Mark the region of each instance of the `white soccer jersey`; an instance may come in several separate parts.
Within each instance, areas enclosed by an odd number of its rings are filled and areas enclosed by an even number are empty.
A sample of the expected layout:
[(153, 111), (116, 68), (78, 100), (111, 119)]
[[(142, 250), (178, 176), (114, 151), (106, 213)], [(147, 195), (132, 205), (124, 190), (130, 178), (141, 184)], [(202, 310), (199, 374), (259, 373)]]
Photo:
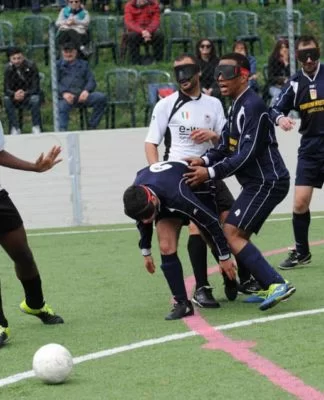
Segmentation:
[[(201, 144), (195, 143), (191, 138), (192, 131), (199, 129), (209, 129), (220, 134), (226, 121), (223, 108), (221, 102), (216, 98), (202, 94), (197, 98), (189, 98), (180, 92), (176, 92), (171, 95), (159, 101), (154, 108), (147, 136), (145, 141), (154, 144), (159, 145), (164, 138), (168, 127), (170, 131), (170, 144), (168, 160), (174, 161), (192, 156), (200, 156), (206, 152), (206, 150), (212, 146), (212, 142), (205, 142)], [(169, 118), (176, 102), (176, 110), (169, 123)]]

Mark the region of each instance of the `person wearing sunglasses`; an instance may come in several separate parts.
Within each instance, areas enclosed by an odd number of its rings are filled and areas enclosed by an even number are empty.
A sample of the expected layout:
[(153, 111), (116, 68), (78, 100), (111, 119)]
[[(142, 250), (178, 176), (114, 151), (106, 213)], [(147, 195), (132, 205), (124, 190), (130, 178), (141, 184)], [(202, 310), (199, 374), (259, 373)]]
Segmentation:
[(227, 122), (223, 130), (219, 144), (209, 150), (201, 158), (187, 158), (191, 171), (184, 174), (187, 184), (195, 186), (210, 179), (215, 180), (223, 179), (230, 176), (235, 176), (242, 189), (230, 210), (224, 224), (223, 229), (233, 255), (257, 280), (263, 289), (262, 294), (250, 297), (247, 301), (260, 302), (260, 310), (266, 310), (291, 296), (296, 291), (295, 287), (291, 285), (268, 263), (259, 250), (250, 240), (253, 233), (258, 233), (267, 218), (273, 210), (287, 196), (290, 180), (289, 173), (280, 154), (275, 134), (274, 124), (270, 120), (267, 108), (262, 99), (248, 85), (250, 67), (248, 59), (243, 55), (236, 53), (230, 53), (221, 57), (219, 65), (215, 70), (215, 75), (223, 95), (229, 97), (232, 102)]
[(55, 24), (58, 29), (57, 36), (57, 42), (60, 47), (67, 43), (73, 43), (78, 51), (79, 55), (84, 58), (88, 58), (91, 52), (87, 47), (89, 43), (89, 34), (88, 29), (90, 21), (89, 12), (84, 7), (80, 0), (68, 0), (67, 5), (61, 9)]
[(283, 88), (276, 102), (270, 112), (272, 120), (284, 131), (290, 131), (295, 126), (295, 120), (287, 116), (292, 109), (298, 112), (301, 120), (299, 132), (302, 135), (298, 152), (292, 221), (295, 243), (295, 247), (289, 251), (288, 257), (278, 267), (284, 270), (296, 269), (311, 262), (311, 255), (309, 245), (309, 230), (311, 218), (309, 206), (311, 202), (314, 188), (322, 188), (324, 180), (324, 131), (323, 127), (324, 121), (324, 65), (320, 63), (320, 49), (318, 41), (312, 35), (300, 36), (296, 43), (296, 55), (301, 67)]
[[(179, 236), (182, 226), (192, 220), (199, 228), (214, 251), (218, 255), (220, 267), (229, 280), (235, 280), (236, 274), (235, 266), (232, 260), (228, 246), (222, 230), (221, 224), (215, 211), (214, 200), (209, 185), (201, 185), (195, 193), (184, 181), (183, 175), (188, 169), (188, 164), (182, 161), (165, 161), (152, 164), (138, 171), (134, 183), (125, 190), (123, 197), (124, 210), (125, 214), (136, 221), (141, 236), (139, 246), (145, 261), (144, 265), (150, 274), (155, 272), (155, 266), (151, 251), (151, 245), (153, 230), (153, 222), (155, 222), (160, 248), (162, 261), (161, 268), (175, 301), (173, 308), (165, 318), (167, 320), (174, 320), (189, 316), (194, 314), (192, 303), (188, 298), (185, 286), (182, 265), (177, 253)], [(168, 232), (169, 238), (165, 237), (164, 231)], [(171, 240), (173, 248), (169, 248)]]
[(196, 47), (196, 56), (198, 60), (198, 64), (200, 68), (200, 83), (202, 92), (207, 95), (212, 96), (219, 98), (220, 96), (220, 92), (217, 83), (214, 78), (214, 71), (216, 66), (218, 65), (219, 59), (216, 54), (216, 49), (214, 43), (208, 39), (202, 38), (197, 42)]
[[(223, 108), (219, 100), (213, 97), (201, 93), (199, 78), (200, 72), (198, 61), (195, 56), (185, 53), (176, 58), (173, 64), (175, 78), (179, 86), (179, 90), (158, 102), (153, 111), (148, 133), (145, 142), (145, 152), (148, 163), (152, 164), (159, 161), (158, 147), (164, 140), (165, 146), (163, 160), (169, 160), (176, 161), (192, 155), (201, 156), (217, 140), (226, 121)], [(189, 236), (187, 246), (196, 282), (196, 289), (193, 296), (193, 302), (200, 307), (207, 308), (218, 308), (219, 304), (212, 294), (212, 288), (208, 282), (207, 246), (196, 225), (191, 222), (189, 226)], [(221, 217), (229, 210), (233, 202), (233, 197), (224, 182), (218, 182), (215, 200), (218, 208), (218, 212)], [(169, 226), (173, 229), (172, 223), (177, 223), (173, 219), (159, 234), (160, 240), (164, 243), (164, 247), (161, 251), (162, 257), (172, 254), (174, 250), (166, 251), (166, 247), (174, 249), (173, 236), (167, 231)], [(237, 293), (237, 283), (228, 281), (225, 277), (225, 294), (229, 300), (235, 300)]]

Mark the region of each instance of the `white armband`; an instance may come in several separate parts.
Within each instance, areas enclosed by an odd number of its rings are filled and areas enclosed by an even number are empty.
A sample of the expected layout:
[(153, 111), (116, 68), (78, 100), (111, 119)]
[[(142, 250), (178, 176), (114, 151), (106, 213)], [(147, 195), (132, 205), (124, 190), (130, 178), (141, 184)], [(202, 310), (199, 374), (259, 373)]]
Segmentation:
[(142, 256), (146, 257), (144, 256), (150, 256), (151, 254), (151, 249), (141, 249)]

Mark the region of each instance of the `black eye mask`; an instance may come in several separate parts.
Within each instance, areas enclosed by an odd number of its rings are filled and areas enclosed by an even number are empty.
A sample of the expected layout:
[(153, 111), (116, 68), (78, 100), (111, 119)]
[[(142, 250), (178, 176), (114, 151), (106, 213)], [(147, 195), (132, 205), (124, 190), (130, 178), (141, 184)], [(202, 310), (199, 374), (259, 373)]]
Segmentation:
[(185, 64), (174, 67), (175, 76), (178, 83), (180, 83), (191, 80), (193, 76), (200, 72), (200, 69), (198, 65), (194, 64)]
[(308, 62), (307, 61), (309, 57), (313, 62), (318, 60), (320, 57), (320, 53), (318, 48), (308, 48), (310, 49), (298, 50), (297, 53), (297, 57), (300, 62), (304, 63)]
[(221, 74), (223, 78), (223, 79), (228, 80), (234, 79), (239, 76), (242, 75), (249, 75), (249, 71), (245, 68), (235, 65), (219, 65), (215, 68), (214, 77), (217, 80)]

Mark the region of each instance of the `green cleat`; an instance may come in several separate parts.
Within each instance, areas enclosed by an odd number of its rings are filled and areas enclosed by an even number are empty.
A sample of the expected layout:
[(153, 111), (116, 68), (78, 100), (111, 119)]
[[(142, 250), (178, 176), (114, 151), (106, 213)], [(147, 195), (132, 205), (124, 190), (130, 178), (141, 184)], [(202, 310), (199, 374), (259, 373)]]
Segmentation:
[(296, 288), (287, 283), (283, 283), (285, 284), (271, 284), (268, 289), (268, 294), (263, 302), (260, 304), (259, 309), (263, 311), (273, 307), (277, 305), (278, 303), (287, 299), (296, 292)]
[(51, 325), (64, 323), (64, 321), (60, 316), (56, 315), (52, 309), (45, 303), (42, 308), (38, 309), (32, 309), (27, 305), (25, 299), (20, 305), (20, 310), (25, 313), (31, 315), (38, 317), (41, 321), (45, 324)]
[(4, 327), (0, 325), (0, 347), (1, 347), (7, 343), (9, 341), (10, 333), (9, 327)]

